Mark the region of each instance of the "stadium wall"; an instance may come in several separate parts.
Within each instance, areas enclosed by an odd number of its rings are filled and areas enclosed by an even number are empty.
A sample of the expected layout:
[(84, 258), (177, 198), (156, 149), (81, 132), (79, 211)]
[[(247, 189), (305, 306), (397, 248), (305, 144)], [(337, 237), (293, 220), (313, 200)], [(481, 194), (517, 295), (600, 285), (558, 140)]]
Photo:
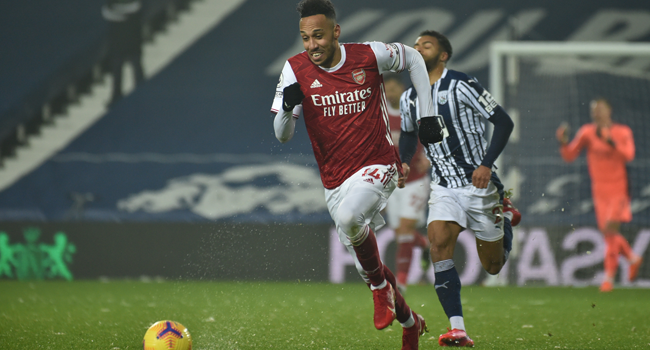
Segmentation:
[[(51, 223), (17, 222), (0, 224), (0, 278), (25, 280), (44, 279), (106, 279), (227, 280), (270, 281), (292, 280), (340, 283), (361, 281), (354, 267), (354, 263), (331, 226), (323, 224), (275, 224), (117, 223)], [(602, 278), (603, 243), (601, 234), (594, 227), (525, 227), (517, 230), (514, 250), (511, 258), (500, 275), (503, 282), (521, 286), (577, 286), (598, 285)], [(461, 234), (454, 259), (458, 263), (460, 278), (464, 285), (479, 284), (487, 277), (480, 264), (473, 235), (466, 231)], [(630, 241), (635, 251), (642, 255), (647, 252), (650, 244), (650, 228), (628, 227), (622, 232)], [(377, 233), (379, 249), (387, 265), (393, 269), (395, 252), (394, 232), (386, 227)], [(421, 251), (416, 248), (409, 283), (434, 283), (434, 275), (431, 266), (424, 270), (420, 264)], [(620, 284), (627, 286), (650, 287), (650, 264), (646, 261), (638, 280), (632, 283), (626, 280), (627, 263), (621, 259)]]

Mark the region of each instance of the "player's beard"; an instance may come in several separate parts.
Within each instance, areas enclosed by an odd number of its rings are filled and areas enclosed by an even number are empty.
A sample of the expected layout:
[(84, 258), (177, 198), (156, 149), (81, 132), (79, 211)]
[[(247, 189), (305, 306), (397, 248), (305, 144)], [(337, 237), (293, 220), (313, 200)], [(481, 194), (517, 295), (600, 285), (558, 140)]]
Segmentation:
[(335, 51), (330, 48), (329, 49), (320, 51), (323, 58), (319, 63), (312, 61), (313, 63), (322, 67), (330, 67), (334, 58), (334, 52)]
[(426, 61), (425, 62), (426, 67), (429, 72), (437, 68), (437, 67), (441, 60), (440, 59), (442, 52), (439, 53), (430, 59)]
[[(324, 59), (319, 63), (313, 61), (311, 62), (322, 67), (327, 67), (331, 68), (332, 63), (335, 55), (337, 44), (333, 44), (332, 46), (326, 49), (324, 47), (324, 50), (320, 50)], [(310, 54), (310, 58), (311, 60), (311, 56)]]

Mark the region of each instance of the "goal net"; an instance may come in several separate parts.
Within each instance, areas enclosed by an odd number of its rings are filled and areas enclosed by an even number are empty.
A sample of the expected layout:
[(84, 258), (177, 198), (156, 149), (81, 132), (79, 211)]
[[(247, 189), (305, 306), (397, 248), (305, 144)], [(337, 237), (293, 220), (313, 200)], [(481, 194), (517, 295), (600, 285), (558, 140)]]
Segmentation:
[(516, 204), (525, 216), (525, 226), (595, 226), (588, 171), (584, 153), (573, 163), (567, 164), (560, 157), (555, 131), (562, 122), (570, 124), (570, 137), (573, 138), (580, 125), (591, 122), (589, 107), (591, 99), (604, 97), (612, 104), (612, 121), (628, 125), (632, 129), (636, 146), (636, 157), (628, 166), (634, 226), (650, 227), (650, 44), (638, 43), (517, 42), (497, 42), (491, 47), (490, 90), (494, 97), (509, 113), (516, 125), (509, 144), (500, 159), (500, 174), (507, 188), (514, 188)]

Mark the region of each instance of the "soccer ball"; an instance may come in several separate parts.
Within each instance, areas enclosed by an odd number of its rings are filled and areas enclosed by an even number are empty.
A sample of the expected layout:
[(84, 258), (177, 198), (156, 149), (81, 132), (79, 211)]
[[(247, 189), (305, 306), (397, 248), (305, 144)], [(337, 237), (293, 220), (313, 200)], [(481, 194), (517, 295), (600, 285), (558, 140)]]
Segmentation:
[(143, 344), (144, 350), (192, 350), (192, 339), (186, 327), (179, 323), (168, 320), (163, 320), (155, 323), (148, 329), (144, 337)]

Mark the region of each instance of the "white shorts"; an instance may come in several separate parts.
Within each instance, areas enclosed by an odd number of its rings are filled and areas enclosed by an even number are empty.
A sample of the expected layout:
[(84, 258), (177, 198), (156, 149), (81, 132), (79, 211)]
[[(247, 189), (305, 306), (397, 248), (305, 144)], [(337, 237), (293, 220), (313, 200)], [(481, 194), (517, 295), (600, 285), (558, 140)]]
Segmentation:
[(406, 183), (405, 188), (396, 188), (388, 199), (386, 210), (386, 214), (389, 226), (394, 229), (399, 226), (400, 218), (404, 218), (408, 219), (417, 220), (417, 225), (424, 225), (426, 218), (426, 204), (429, 197), (429, 185), (431, 180), (427, 175), (417, 180)]
[(325, 189), (325, 197), (330, 214), (336, 225), (339, 236), (339, 240), (350, 249), (353, 249), (346, 233), (341, 229), (337, 215), (339, 208), (344, 200), (352, 207), (358, 210), (358, 214), (367, 225), (375, 232), (385, 225), (385, 221), (379, 212), (385, 208), (388, 198), (396, 187), (398, 176), (397, 168), (393, 165), (371, 165), (361, 169), (347, 179), (338, 187), (334, 189)]
[(490, 181), (487, 189), (478, 189), (471, 184), (457, 188), (448, 188), (435, 184), (431, 184), (431, 190), (429, 202), (429, 208), (428, 223), (435, 221), (454, 221), (464, 228), (472, 230), (477, 238), (483, 241), (490, 242), (499, 241), (504, 235), (503, 207), (496, 186)]

